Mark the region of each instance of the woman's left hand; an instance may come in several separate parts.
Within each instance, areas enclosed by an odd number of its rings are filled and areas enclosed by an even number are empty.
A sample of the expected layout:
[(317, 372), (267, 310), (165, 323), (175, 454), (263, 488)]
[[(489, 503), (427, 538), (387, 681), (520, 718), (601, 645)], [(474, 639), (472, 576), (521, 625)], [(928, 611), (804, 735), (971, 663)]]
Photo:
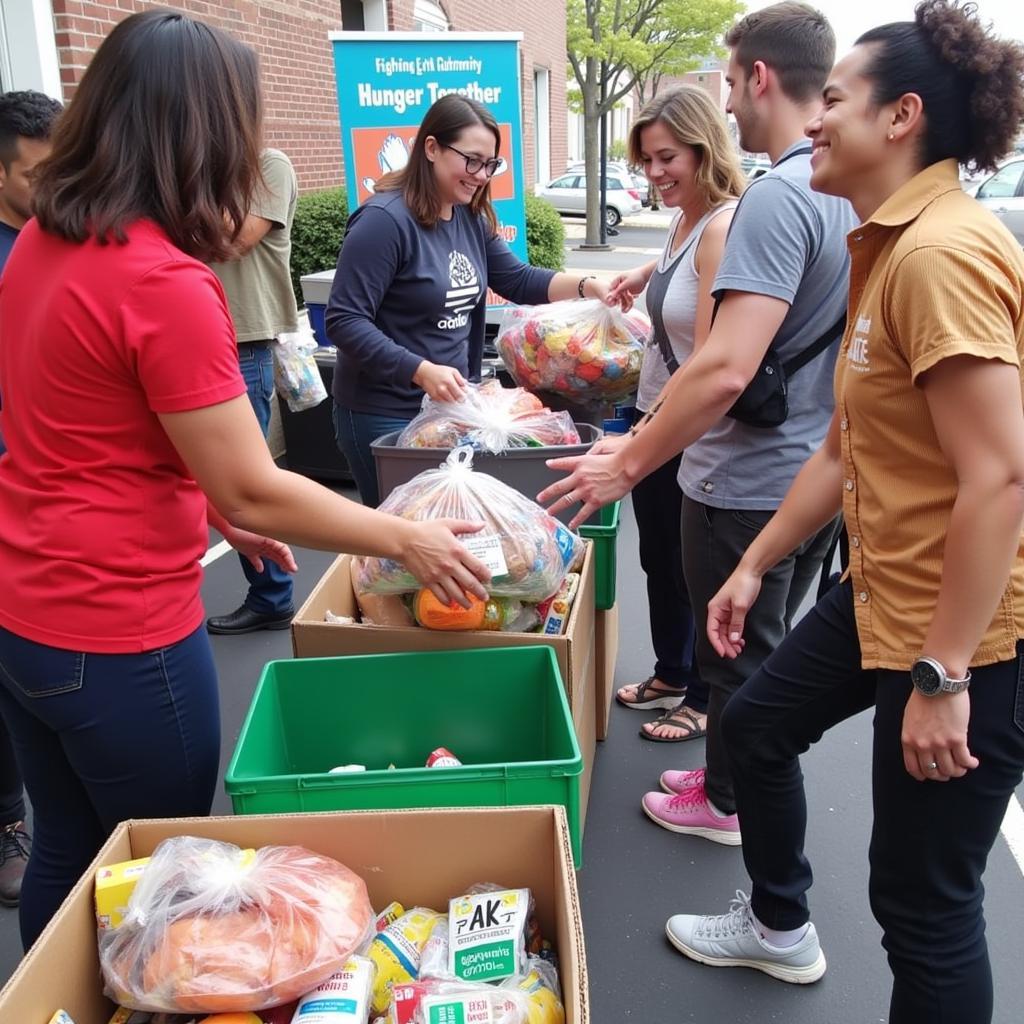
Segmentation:
[(967, 690), (957, 694), (922, 695), (915, 688), (908, 699), (904, 713), (901, 740), (906, 770), (918, 781), (947, 781), (964, 776), (968, 770), (978, 767), (979, 761), (970, 752), (967, 743), (967, 735), (970, 712), (970, 698)]
[(620, 450), (609, 454), (592, 454), (548, 460), (546, 464), (551, 469), (569, 472), (568, 476), (549, 486), (536, 497), (541, 505), (552, 502), (547, 509), (548, 513), (556, 514), (564, 511), (576, 503), (581, 503), (582, 507), (569, 523), (570, 528), (574, 529), (601, 508), (622, 497), (629, 489), (620, 466), (621, 460)]
[(229, 544), (237, 551), (248, 559), (258, 573), (264, 571), (264, 559), (269, 559), (286, 572), (294, 574), (297, 570), (297, 564), (289, 546), (277, 540), (231, 526), (224, 535)]

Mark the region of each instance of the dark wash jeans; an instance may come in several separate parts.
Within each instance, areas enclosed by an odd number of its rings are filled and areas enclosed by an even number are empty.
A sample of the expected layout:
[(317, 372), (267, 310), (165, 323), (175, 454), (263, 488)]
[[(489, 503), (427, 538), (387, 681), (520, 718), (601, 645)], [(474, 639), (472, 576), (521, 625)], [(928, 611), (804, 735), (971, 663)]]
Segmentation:
[(33, 846), (23, 883), (19, 910), (22, 940), (28, 950), (118, 822), (130, 818), (194, 816), (209, 814), (219, 773), (220, 723), (216, 674), (204, 625), (176, 644), (139, 654), (91, 654), (34, 643), (0, 627), (0, 707), (15, 745), (34, 813)]
[(707, 729), (705, 787), (708, 798), (721, 811), (732, 814), (736, 809), (728, 757), (721, 735), (721, 715), (730, 697), (780, 644), (810, 587), (818, 581), (821, 565), (838, 527), (838, 518), (790, 554), (763, 577), (761, 594), (745, 620), (745, 649), (736, 660), (720, 659), (708, 641), (706, 627), (707, 605), (734, 570), (749, 545), (772, 517), (775, 511), (719, 509), (684, 496), (682, 508), (682, 543), (684, 572), (693, 607), (697, 610), (696, 649), (700, 675), (710, 689)]
[[(274, 389), (273, 362), (273, 341), (257, 341), (238, 344), (240, 367), (250, 401), (264, 436), (268, 435)], [(290, 614), (293, 610), (293, 587), (292, 576), (269, 559), (264, 559), (264, 571), (258, 572), (243, 554), (238, 557), (249, 587), (244, 605), (257, 613), (278, 616)]]
[(755, 914), (769, 928), (794, 929), (809, 919), (806, 896), (813, 878), (804, 850), (806, 808), (799, 756), (830, 727), (869, 707), (875, 707), (872, 776), (874, 820), (869, 851), (871, 907), (880, 925), (894, 979), (889, 1024), (987, 1024), (993, 1017), (992, 979), (984, 933), (982, 876), (1010, 798), (1024, 770), (1024, 643), (1019, 643), (1015, 659), (973, 669), (968, 743), (980, 766), (950, 782), (917, 782), (905, 770), (900, 739), (904, 709), (912, 688), (908, 672), (862, 669), (853, 608), (852, 584), (848, 580), (829, 591), (728, 703), (721, 724), (731, 763)]
[(349, 464), (363, 504), (375, 509), (380, 503), (375, 461), (370, 447), (372, 442), (385, 434), (404, 429), (411, 420), (382, 415), (355, 412), (334, 402), (332, 412), (336, 443)]
[(656, 660), (654, 675), (668, 685), (687, 689), (687, 705), (698, 711), (706, 711), (709, 692), (698, 671), (695, 650), (696, 632), (695, 615), (684, 576), (679, 525), (683, 495), (677, 480), (682, 455), (678, 455), (642, 479), (633, 489), (631, 496), (638, 529), (640, 562), (646, 577), (651, 637)]

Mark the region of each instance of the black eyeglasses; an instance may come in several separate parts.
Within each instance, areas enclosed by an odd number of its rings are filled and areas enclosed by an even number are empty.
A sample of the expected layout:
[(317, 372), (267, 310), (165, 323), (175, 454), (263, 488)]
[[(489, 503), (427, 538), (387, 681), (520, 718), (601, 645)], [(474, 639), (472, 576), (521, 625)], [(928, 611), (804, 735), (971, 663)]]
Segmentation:
[(465, 166), (467, 174), (477, 174), (482, 168), (488, 178), (493, 177), (503, 163), (503, 158), (482, 159), (465, 153), (451, 145), (441, 144), (447, 149), (451, 150), (465, 159)]

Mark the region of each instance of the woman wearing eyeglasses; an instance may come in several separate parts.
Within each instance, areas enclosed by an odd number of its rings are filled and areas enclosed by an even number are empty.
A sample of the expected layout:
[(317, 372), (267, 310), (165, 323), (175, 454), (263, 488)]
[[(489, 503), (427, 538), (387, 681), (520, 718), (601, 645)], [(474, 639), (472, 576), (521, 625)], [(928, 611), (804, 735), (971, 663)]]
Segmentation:
[(505, 163), (500, 156), (500, 132), (494, 117), (483, 105), (453, 93), (433, 103), (422, 122), (405, 167), (376, 181), (374, 196), (355, 211), (349, 221), (326, 314), (327, 334), (339, 351), (333, 384), (335, 439), (349, 463), (363, 502), (374, 507), (380, 502), (370, 443), (384, 434), (401, 429), (419, 412), (424, 392), (436, 400), (453, 400), (463, 393), (467, 380), (480, 375), (488, 287), (515, 303), (534, 304), (578, 297), (605, 298), (608, 288), (604, 282), (532, 267), (519, 261), (500, 236), (490, 197), (490, 180)]

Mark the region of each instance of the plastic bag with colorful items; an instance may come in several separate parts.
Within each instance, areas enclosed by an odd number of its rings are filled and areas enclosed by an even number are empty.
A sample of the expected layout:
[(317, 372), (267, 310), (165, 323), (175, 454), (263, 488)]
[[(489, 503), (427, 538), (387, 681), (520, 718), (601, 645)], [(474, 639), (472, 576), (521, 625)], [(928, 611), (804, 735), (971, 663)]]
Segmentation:
[(623, 402), (635, 393), (638, 385), (644, 349), (652, 331), (649, 320), (636, 309), (625, 313), (598, 300), (566, 300), (533, 307), (513, 307), (506, 312), (496, 342), (499, 354), (516, 383), (533, 391), (548, 391), (585, 404), (611, 404)]
[(498, 454), (506, 449), (579, 444), (580, 438), (568, 411), (555, 412), (546, 408), (539, 399), (522, 388), (504, 388), (495, 378), (479, 384), (469, 384), (462, 398), (455, 401), (435, 401), (425, 395), (421, 411), (397, 438), (397, 447), (453, 448), (464, 445)]
[(368, 942), (373, 933), (374, 917), (363, 880), (338, 862), (300, 847), (269, 846), (254, 852), (210, 840), (182, 837), (162, 842), (136, 884), (123, 921), (117, 928), (99, 931), (99, 953), (106, 994), (117, 1003), (137, 1009), (188, 1013), (257, 1010), (297, 999), (341, 970), (353, 953)]
[(282, 333), (273, 348), (274, 382), (277, 393), (283, 396), (292, 412), (299, 412), (315, 407), (327, 398), (327, 392), (314, 356), (318, 346), (312, 332)]
[[(485, 523), (481, 532), (460, 538), (467, 548), (485, 563), (491, 572), (489, 595), (538, 602), (556, 592), (566, 574), (583, 558), (584, 541), (538, 505), (496, 478), (472, 470), (473, 450), (465, 446), (455, 449), (438, 469), (425, 471), (393, 491), (379, 509), (413, 521), (454, 518)], [(371, 556), (361, 561), (356, 591), (389, 594), (417, 591), (421, 586), (400, 562)]]

